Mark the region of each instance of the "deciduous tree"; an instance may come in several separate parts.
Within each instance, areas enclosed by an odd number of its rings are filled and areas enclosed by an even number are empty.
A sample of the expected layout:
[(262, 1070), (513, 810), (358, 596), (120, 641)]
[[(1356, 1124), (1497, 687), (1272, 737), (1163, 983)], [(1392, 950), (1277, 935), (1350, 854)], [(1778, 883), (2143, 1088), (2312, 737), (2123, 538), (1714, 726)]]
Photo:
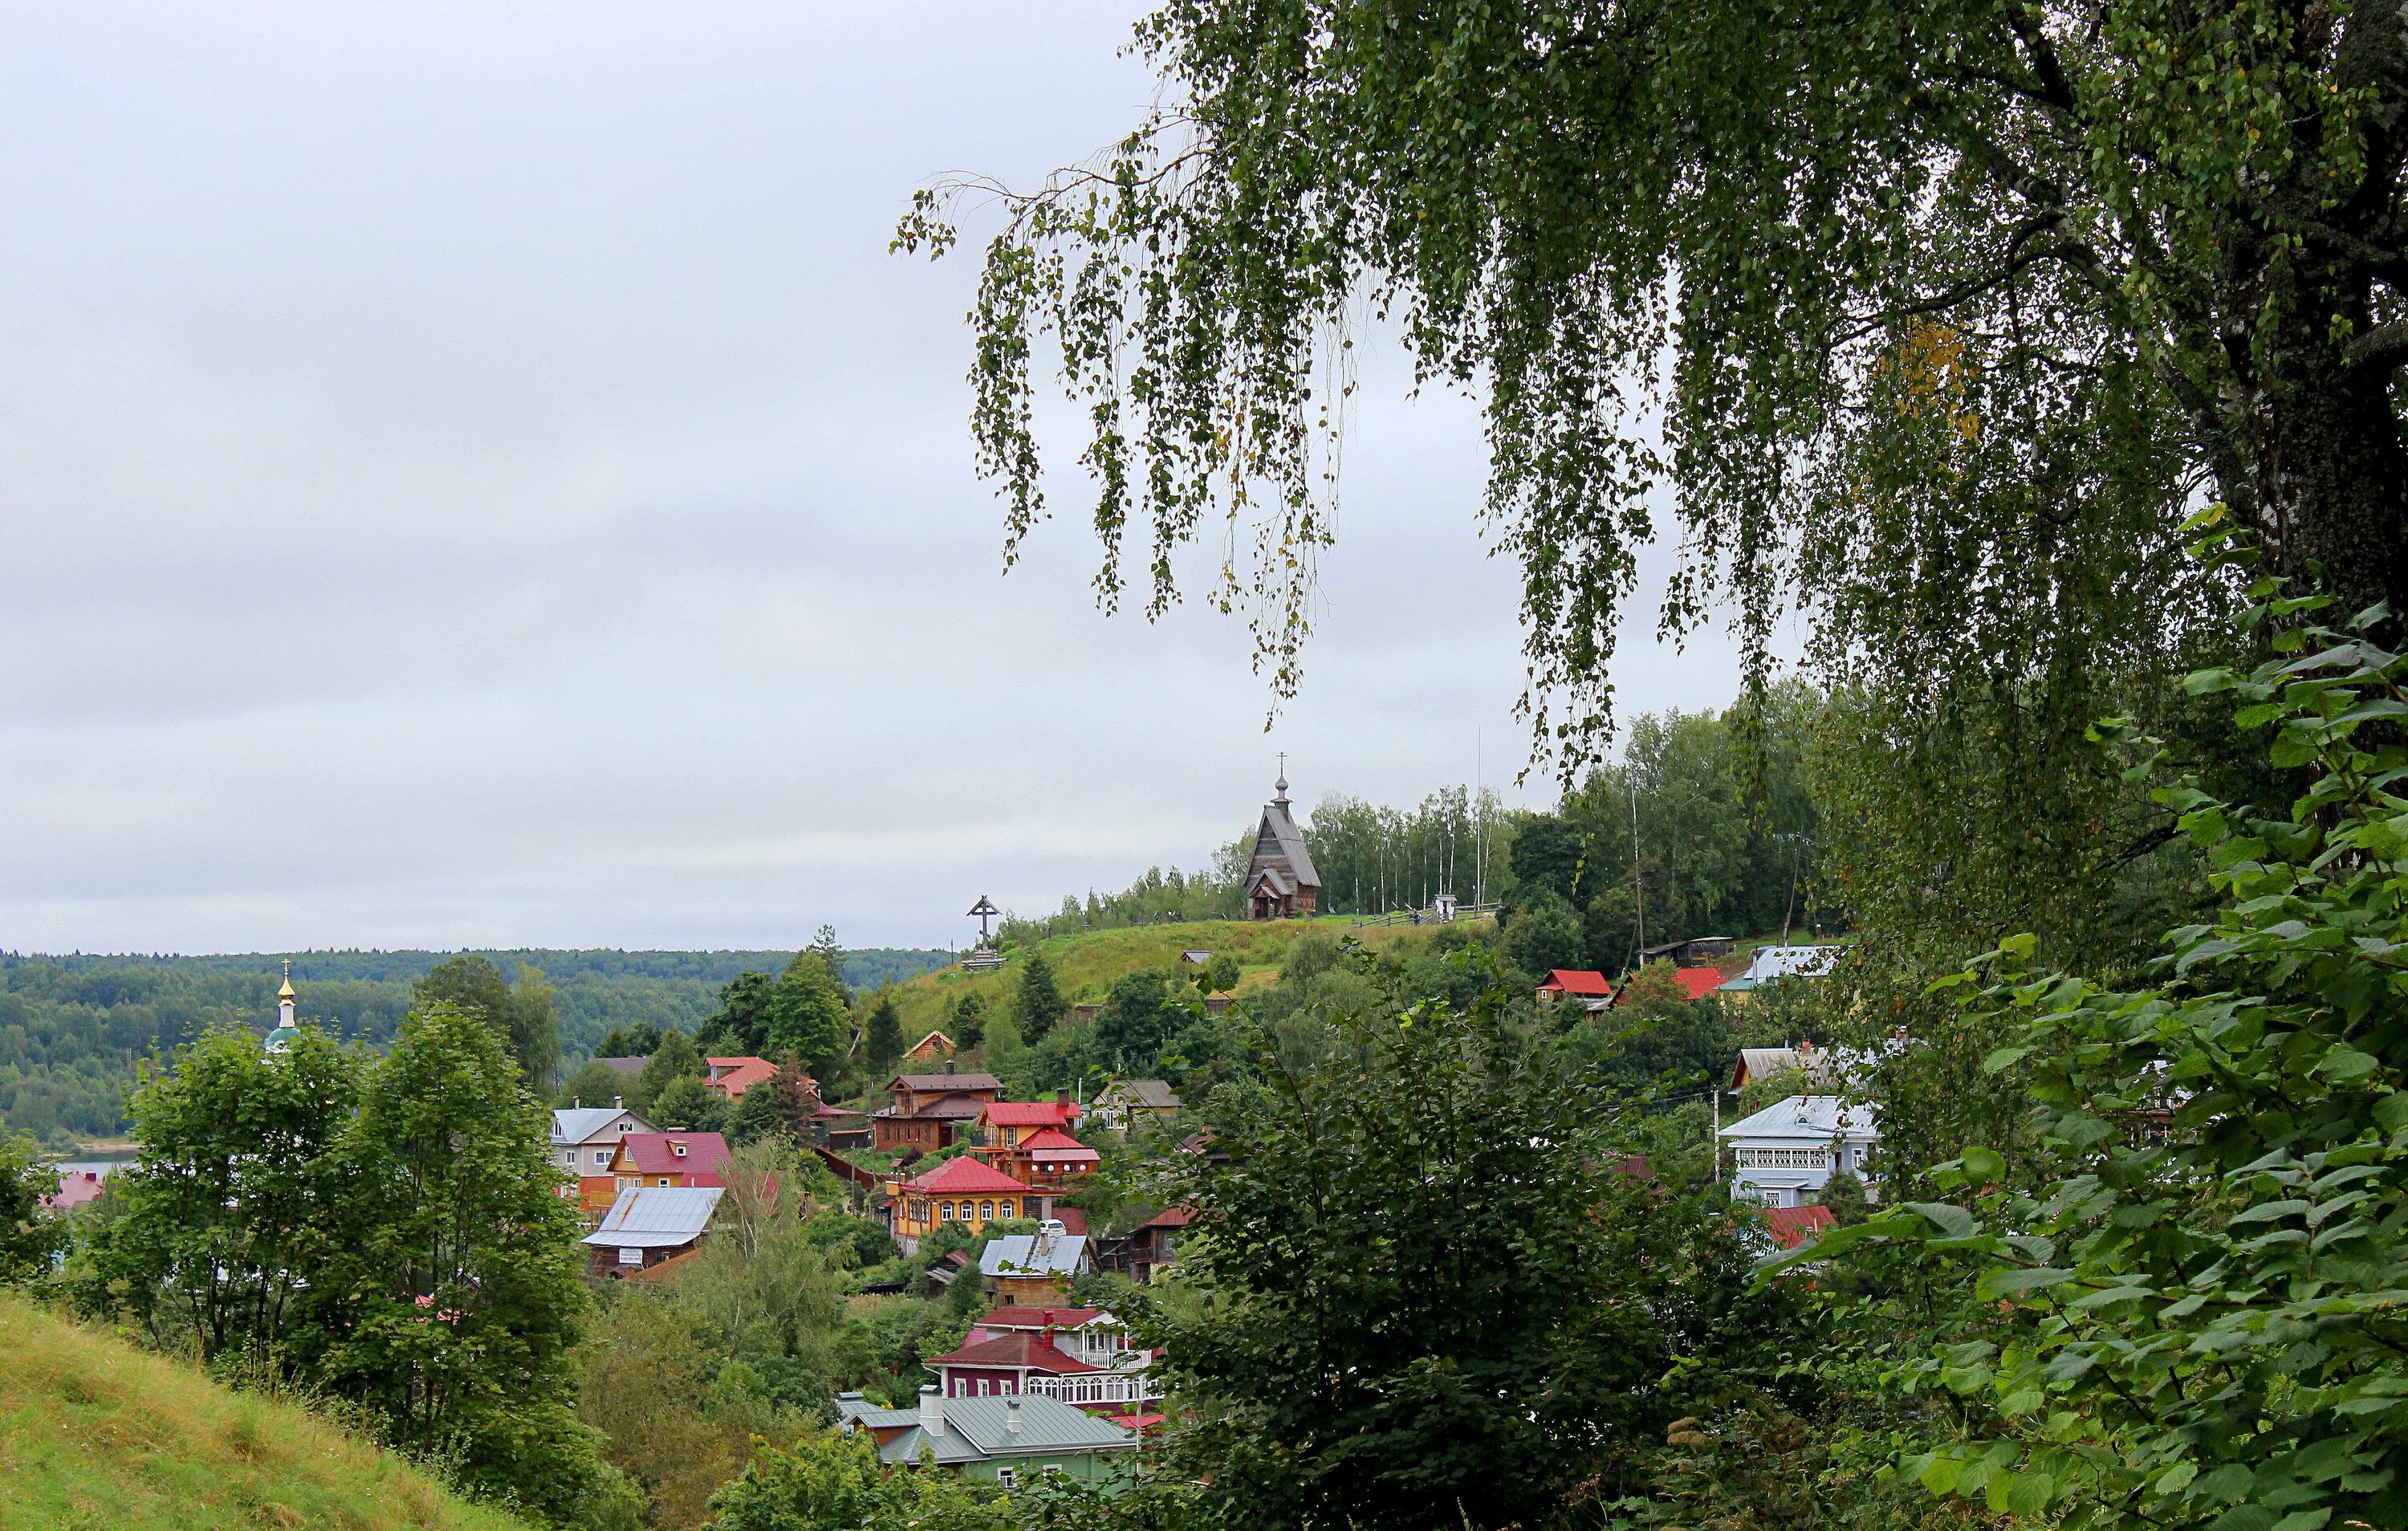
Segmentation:
[(797, 1054), (804, 1067), (816, 1075), (829, 1076), (839, 1066), (849, 1041), (849, 1002), (838, 973), (821, 952), (810, 948), (797, 954), (781, 976), (772, 994), (769, 1042), (779, 1054)]

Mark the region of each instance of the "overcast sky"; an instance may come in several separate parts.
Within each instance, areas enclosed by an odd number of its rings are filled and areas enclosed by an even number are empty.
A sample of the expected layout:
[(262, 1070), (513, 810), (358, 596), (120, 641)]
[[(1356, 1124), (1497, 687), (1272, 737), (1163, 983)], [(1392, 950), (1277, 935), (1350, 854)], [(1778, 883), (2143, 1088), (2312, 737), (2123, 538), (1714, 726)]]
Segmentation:
[[(1410, 802), (1446, 783), (1509, 779), (1525, 758), (1513, 569), (1485, 556), (1475, 522), (1484, 465), (1474, 406), (1448, 396), (1409, 400), (1392, 361), (1374, 360), (1345, 460), (1344, 520), (1300, 697), (1270, 729), (1241, 624), (1190, 610), (1156, 628), (1092, 609), (1093, 542), (1072, 520), (1043, 532), (1022, 569), (1001, 575), (999, 506), (970, 469), (965, 383), (972, 263), (889, 256), (890, 229), (912, 189), (953, 168), (1027, 181), (1125, 132), (1152, 94), (1141, 64), (1120, 55), (1135, 7), (1074, 4), (113, 6), (12, 7), (0, 53), (0, 948), (202, 951), (380, 946), (796, 946), (826, 920), (853, 946), (958, 942), (974, 897), (1032, 911), (1165, 863), (1194, 867), (1253, 821), (1285, 749), (1294, 794)], [(1710, 637), (1680, 656), (1627, 643), (1619, 694), (1627, 710), (1726, 704), (1737, 687), (1729, 645)]]

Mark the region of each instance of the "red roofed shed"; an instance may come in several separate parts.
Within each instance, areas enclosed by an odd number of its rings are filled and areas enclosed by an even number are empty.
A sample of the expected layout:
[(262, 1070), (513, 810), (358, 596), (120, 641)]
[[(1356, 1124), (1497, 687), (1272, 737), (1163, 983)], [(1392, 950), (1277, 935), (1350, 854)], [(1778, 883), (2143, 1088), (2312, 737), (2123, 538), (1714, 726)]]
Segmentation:
[(1541, 1004), (1550, 1003), (1557, 997), (1567, 994), (1584, 999), (1609, 999), (1613, 993), (1612, 985), (1601, 973), (1588, 970), (1551, 970), (1548, 978), (1538, 987), (1537, 996)]

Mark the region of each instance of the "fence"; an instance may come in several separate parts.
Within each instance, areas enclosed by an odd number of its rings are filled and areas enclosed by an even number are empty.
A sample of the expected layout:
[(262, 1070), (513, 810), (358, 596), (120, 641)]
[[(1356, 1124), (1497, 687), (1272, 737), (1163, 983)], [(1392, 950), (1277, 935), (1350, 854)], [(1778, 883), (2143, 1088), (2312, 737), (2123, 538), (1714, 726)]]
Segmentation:
[[(1374, 927), (1416, 924), (1441, 924), (1449, 921), (1438, 908), (1392, 911), (1386, 914), (1355, 916), (1352, 923), (1357, 927)], [(1495, 903), (1459, 904), (1455, 907), (1452, 918), (1456, 921), (1484, 918), (1494, 920), (1500, 906)]]

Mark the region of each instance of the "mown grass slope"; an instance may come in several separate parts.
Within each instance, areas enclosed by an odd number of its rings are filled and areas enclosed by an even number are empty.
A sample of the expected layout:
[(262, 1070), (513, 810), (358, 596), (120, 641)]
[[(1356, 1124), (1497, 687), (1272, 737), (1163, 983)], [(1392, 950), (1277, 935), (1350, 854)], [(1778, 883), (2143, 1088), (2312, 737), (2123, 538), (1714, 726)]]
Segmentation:
[(55, 1317), (14, 1293), (0, 1293), (0, 1530), (192, 1531), (308, 1528), (380, 1531), (407, 1527), (461, 1531), (523, 1531), (523, 1522), (456, 1498), (425, 1472), (296, 1407), (225, 1389), (187, 1365), (139, 1350), (109, 1334)]
[[(1233, 957), (1240, 965), (1244, 988), (1271, 982), (1295, 939), (1306, 930), (1321, 930), (1339, 936), (1352, 935), (1373, 948), (1429, 936), (1433, 927), (1355, 927), (1349, 917), (1331, 917), (1312, 921), (1257, 922), (1242, 920), (1198, 921), (1114, 929), (1049, 938), (1034, 947), (1043, 953), (1067, 1001), (1073, 1003), (1101, 1001), (1114, 980), (1140, 970), (1175, 968), (1184, 950), (1198, 949)], [(991, 1010), (1009, 1004), (1031, 948), (1020, 946), (1008, 953), (1004, 969), (976, 975), (953, 965), (912, 978), (894, 989), (909, 1044), (931, 1029), (942, 1029), (963, 995), (976, 992)]]

